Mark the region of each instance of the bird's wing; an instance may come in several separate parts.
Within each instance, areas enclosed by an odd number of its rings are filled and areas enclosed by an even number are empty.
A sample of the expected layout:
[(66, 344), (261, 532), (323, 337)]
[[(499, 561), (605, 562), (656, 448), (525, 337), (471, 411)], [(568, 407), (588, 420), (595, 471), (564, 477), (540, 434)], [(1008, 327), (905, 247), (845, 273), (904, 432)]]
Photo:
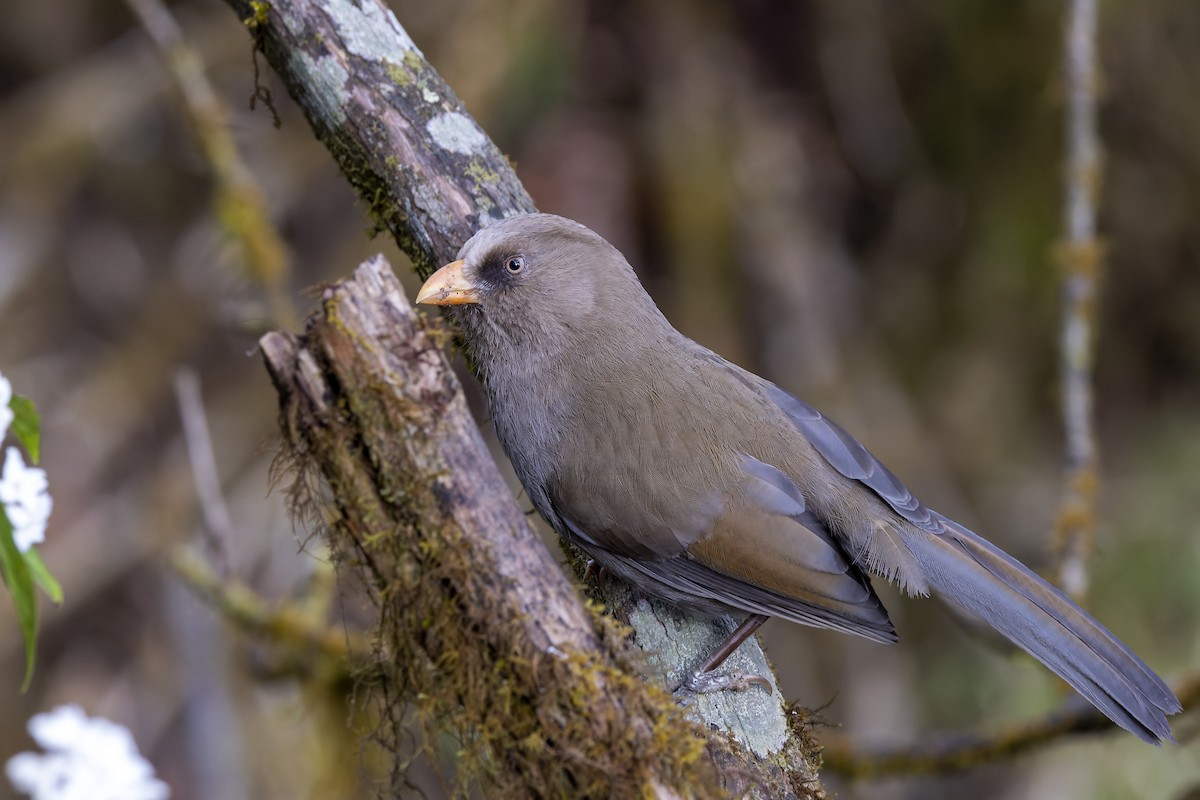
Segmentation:
[(652, 558), (624, 553), (610, 546), (614, 539), (612, 531), (590, 532), (561, 512), (559, 518), (571, 537), (599, 562), (635, 584), (652, 583), (655, 591), (677, 602), (702, 608), (727, 607), (784, 618), (810, 626), (835, 629), (882, 642), (896, 641), (895, 630), (865, 574), (851, 562), (821, 522), (807, 509), (803, 496), (788, 477), (777, 468), (749, 456), (740, 457), (741, 486), (729, 496), (704, 532), (681, 532), (677, 537), (691, 543), (676, 555)]
[[(834, 520), (831, 524), (840, 544), (858, 565), (901, 586), (909, 595), (923, 595), (929, 593), (922, 569), (904, 538), (901, 521), (907, 522), (928, 533), (941, 534), (944, 530), (932, 511), (922, 504), (889, 470), (852, 436), (807, 404), (781, 390), (773, 384), (699, 347), (697, 357), (707, 362), (748, 390), (755, 401), (778, 414), (808, 446), (794, 448), (793, 456), (811, 452), (814, 460), (830, 467), (826, 476), (813, 463), (808, 470), (799, 465), (803, 460), (786, 464), (807, 491), (814, 490), (817, 494), (810, 495), (821, 521)], [(880, 501), (879, 512), (889, 507), (899, 519), (890, 519), (888, 514), (859, 515), (857, 520), (845, 518), (846, 496), (856, 494), (860, 486)], [(818, 501), (822, 493), (835, 488), (841, 478), (850, 491), (842, 493), (841, 502)], [(788, 441), (786, 432), (779, 430), (780, 441)], [(805, 474), (815, 485), (802, 484)], [(854, 500), (849, 507), (869, 505)]]
[(918, 527), (931, 533), (943, 533), (942, 521), (910, 492), (907, 487), (854, 437), (806, 403), (783, 391), (773, 384), (764, 382), (768, 397), (779, 408), (831, 466), (848, 478), (861, 482), (891, 507), (899, 515)]

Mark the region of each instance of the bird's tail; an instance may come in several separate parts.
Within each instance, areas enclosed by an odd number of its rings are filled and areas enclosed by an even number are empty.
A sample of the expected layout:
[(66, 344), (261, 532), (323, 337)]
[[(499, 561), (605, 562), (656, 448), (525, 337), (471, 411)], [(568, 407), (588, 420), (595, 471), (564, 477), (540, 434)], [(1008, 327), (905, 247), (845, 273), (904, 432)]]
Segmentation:
[(1057, 589), (1001, 550), (952, 520), (943, 518), (947, 530), (942, 535), (914, 530), (904, 538), (922, 567), (930, 588), (944, 600), (980, 618), (1051, 669), (1117, 724), (1150, 743), (1174, 741), (1166, 716), (1182, 710), (1179, 701), (1167, 685), (1107, 629)]

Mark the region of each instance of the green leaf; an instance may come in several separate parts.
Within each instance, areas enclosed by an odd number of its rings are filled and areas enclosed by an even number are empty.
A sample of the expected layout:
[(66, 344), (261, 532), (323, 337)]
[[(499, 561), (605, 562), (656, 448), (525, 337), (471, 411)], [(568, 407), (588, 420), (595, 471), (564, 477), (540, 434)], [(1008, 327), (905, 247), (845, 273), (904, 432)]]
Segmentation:
[(23, 635), (26, 653), (26, 669), (21, 691), (26, 692), (32, 680), (36, 654), (37, 622), (37, 603), (33, 579), (24, 558), (13, 541), (12, 528), (5, 514), (0, 511), (0, 573), (12, 596)]
[(49, 571), (36, 548), (32, 547), (22, 554), (29, 571), (33, 580), (47, 595), (55, 604), (61, 605), (63, 601), (63, 595), (61, 587), (58, 581)]
[(40, 455), (40, 419), (33, 401), (26, 397), (14, 394), (9, 405), (14, 414), (14, 420), (11, 427), (12, 432), (28, 454), (32, 464), (37, 465)]

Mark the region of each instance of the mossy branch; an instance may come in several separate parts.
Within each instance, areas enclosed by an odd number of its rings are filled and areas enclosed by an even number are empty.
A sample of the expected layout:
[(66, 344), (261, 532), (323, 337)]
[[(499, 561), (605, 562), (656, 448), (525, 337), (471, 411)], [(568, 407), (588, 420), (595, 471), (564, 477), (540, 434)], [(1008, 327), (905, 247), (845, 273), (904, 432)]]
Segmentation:
[(297, 0), (285, 3), (227, 0), (251, 33), (255, 47), (263, 53), (364, 202), (379, 229), (391, 232), (423, 278), (450, 259), (485, 219), (537, 210), (504, 156), (468, 113), (461, 101), (427, 61), (389, 9), (377, 0)]

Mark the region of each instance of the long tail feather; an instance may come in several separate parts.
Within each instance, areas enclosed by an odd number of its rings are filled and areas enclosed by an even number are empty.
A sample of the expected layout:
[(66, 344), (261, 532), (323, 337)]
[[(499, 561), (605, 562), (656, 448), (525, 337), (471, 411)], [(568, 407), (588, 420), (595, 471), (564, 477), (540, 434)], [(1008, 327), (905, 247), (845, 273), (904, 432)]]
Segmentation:
[(1174, 741), (1165, 715), (1181, 711), (1179, 700), (1160, 678), (1110, 632), (1065, 595), (1000, 549), (953, 521), (943, 518), (947, 530), (940, 535), (914, 529), (906, 534), (909, 547), (922, 566), (930, 588), (948, 602), (978, 616), (1051, 669), (1117, 724), (1148, 742)]

